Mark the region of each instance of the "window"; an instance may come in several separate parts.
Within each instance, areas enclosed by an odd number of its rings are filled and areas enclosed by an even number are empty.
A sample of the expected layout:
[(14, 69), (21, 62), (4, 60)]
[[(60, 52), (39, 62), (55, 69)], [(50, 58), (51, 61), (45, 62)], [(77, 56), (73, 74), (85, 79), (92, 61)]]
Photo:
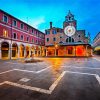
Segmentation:
[(74, 39), (72, 37), (72, 42), (74, 42)]
[(80, 35), (77, 36), (80, 37)]
[(36, 40), (36, 43), (38, 43), (38, 40)]
[(36, 31), (36, 36), (38, 36), (38, 31)]
[(29, 27), (27, 25), (27, 31), (29, 31)]
[(34, 33), (34, 30), (32, 28), (32, 33)]
[(53, 41), (56, 41), (56, 38), (53, 38)]
[(49, 38), (47, 38), (47, 43), (49, 40)]
[(34, 39), (32, 39), (32, 43), (34, 43)]
[(8, 37), (8, 31), (4, 29), (3, 30), (3, 35), (4, 37)]
[(21, 36), (21, 40), (25, 39), (24, 38), (22, 34)]
[(59, 32), (59, 29), (57, 29), (57, 32)]
[(13, 26), (17, 26), (17, 21), (15, 20), (13, 20)]
[(50, 32), (50, 31), (46, 31), (46, 35), (51, 33)]
[(60, 34), (61, 33), (64, 31), (60, 30)]
[(70, 37), (69, 36), (66, 40), (67, 44), (69, 41), (69, 43), (74, 42), (74, 39)]
[(71, 37), (69, 37), (69, 42), (71, 42)]
[(8, 23), (8, 18), (5, 14), (3, 17), (3, 21), (7, 23)]
[(67, 37), (66, 42), (69, 42), (69, 39)]
[(24, 24), (21, 23), (21, 29), (25, 28), (24, 27)]
[(52, 30), (52, 34), (56, 34), (57, 33), (56, 30)]
[(16, 39), (17, 39), (17, 37), (16, 33), (13, 33), (13, 38)]
[(27, 41), (29, 41), (29, 37), (27, 37)]

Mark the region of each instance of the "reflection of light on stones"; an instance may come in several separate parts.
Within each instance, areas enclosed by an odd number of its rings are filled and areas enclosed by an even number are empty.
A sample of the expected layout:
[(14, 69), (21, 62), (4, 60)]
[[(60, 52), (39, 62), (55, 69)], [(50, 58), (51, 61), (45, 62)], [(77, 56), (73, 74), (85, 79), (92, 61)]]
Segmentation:
[(55, 78), (56, 77), (57, 79), (57, 76), (58, 78), (61, 73), (62, 69), (61, 65), (62, 66), (64, 59), (60, 58), (53, 58), (51, 59), (52, 58), (45, 60), (50, 63), (52, 65), (51, 70), (51, 71)]

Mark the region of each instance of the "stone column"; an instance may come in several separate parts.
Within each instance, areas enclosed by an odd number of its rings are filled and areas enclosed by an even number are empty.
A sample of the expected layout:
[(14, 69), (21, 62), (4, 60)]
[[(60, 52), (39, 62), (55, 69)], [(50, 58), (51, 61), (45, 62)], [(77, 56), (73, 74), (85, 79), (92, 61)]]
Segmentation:
[(8, 55), (8, 59), (11, 59), (12, 57), (12, 44), (10, 44), (9, 47)]
[(26, 58), (26, 47), (24, 47), (24, 58)]
[(55, 57), (56, 55), (56, 47), (55, 49)]
[(88, 52), (87, 45), (86, 46), (86, 56), (88, 56)]
[(48, 52), (47, 54), (48, 51), (46, 47), (46, 56), (48, 56)]
[(17, 56), (19, 60), (20, 56), (20, 46), (18, 44), (18, 53), (17, 51), (18, 55), (17, 53), (18, 56)]
[(76, 46), (74, 46), (74, 56), (76, 56)]
[(40, 56), (42, 56), (42, 46), (40, 49)]
[(67, 55), (66, 45), (64, 48), (64, 56), (68, 56)]
[(29, 48), (29, 59), (31, 56), (31, 48)]

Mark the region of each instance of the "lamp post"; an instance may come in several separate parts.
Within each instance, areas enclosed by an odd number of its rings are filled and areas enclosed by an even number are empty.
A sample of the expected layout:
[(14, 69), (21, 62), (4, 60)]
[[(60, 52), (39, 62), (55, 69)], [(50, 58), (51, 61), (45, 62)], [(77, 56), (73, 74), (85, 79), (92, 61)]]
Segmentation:
[(55, 44), (55, 57), (57, 53), (57, 48), (58, 46), (59, 45)]

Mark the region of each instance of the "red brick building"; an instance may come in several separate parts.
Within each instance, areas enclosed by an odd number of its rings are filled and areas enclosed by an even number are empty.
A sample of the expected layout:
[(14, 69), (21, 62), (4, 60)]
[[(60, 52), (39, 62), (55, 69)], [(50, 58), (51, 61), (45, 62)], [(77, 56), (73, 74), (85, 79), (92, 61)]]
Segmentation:
[(9, 59), (26, 58), (32, 56), (32, 55), (37, 56), (45, 56), (44, 46), (45, 44), (45, 34), (42, 32), (38, 30), (24, 22), (5, 12), (1, 10), (0, 11), (0, 59)]
[[(92, 54), (92, 49), (90, 44), (89, 43), (89, 37), (86, 37), (85, 30), (78, 30), (77, 27), (77, 20), (75, 20), (74, 15), (69, 11), (68, 15), (66, 16), (65, 17), (65, 21), (63, 23), (63, 28), (59, 28), (55, 27), (52, 26), (52, 22), (50, 22), (50, 29), (46, 29), (45, 32), (46, 32), (45, 39), (46, 52), (46, 56), (91, 56)], [(75, 33), (74, 31), (74, 35), (69, 36), (67, 34), (66, 36), (65, 29), (66, 28), (69, 27), (74, 27), (74, 28), (73, 30), (72, 28), (72, 33), (74, 29)], [(67, 31), (71, 32), (69, 31), (71, 31), (71, 29)]]

